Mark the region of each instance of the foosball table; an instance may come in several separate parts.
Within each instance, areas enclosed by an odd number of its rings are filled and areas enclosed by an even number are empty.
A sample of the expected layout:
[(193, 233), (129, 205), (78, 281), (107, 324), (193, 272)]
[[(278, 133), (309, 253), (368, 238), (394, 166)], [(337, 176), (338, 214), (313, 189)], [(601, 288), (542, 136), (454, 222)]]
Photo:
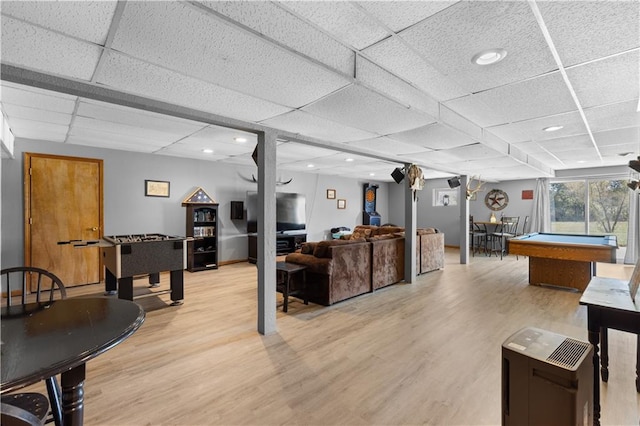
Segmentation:
[[(105, 244), (101, 244), (104, 264), (106, 269), (105, 282), (105, 290), (107, 294), (117, 294), (120, 299), (132, 300), (140, 297), (155, 296), (160, 294), (169, 293), (173, 305), (182, 304), (184, 297), (184, 287), (183, 272), (186, 266), (186, 238), (159, 234), (137, 234), (131, 235), (103, 236)], [(133, 278), (140, 275), (148, 275), (150, 287), (158, 287), (160, 282), (160, 272), (170, 271), (170, 290), (158, 291), (134, 297), (133, 290)]]

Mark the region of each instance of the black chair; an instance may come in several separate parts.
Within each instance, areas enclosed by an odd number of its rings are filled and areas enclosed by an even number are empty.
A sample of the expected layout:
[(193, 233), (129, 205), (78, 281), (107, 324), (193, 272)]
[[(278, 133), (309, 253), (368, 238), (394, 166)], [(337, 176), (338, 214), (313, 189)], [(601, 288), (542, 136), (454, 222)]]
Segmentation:
[(521, 230), (517, 233), (518, 236), (528, 234), (530, 230), (529, 218), (528, 214), (527, 216), (525, 216)]
[(492, 244), (491, 251), (499, 251), (501, 260), (506, 253), (506, 240), (513, 238), (517, 235), (519, 217), (511, 217), (503, 216), (500, 221), (500, 223), (497, 227), (495, 232), (491, 234), (489, 238)]
[(39, 393), (22, 393), (20, 394), (2, 396), (2, 401), (0, 405), (0, 423), (4, 426), (37, 426), (45, 424), (46, 417), (49, 409), (49, 405), (47, 397)]
[(487, 235), (486, 226), (475, 223), (472, 214), (469, 217), (469, 234), (471, 242), (471, 248), (472, 256), (475, 256), (475, 252), (482, 247), (486, 255), (487, 249)]
[[(24, 266), (2, 269), (0, 273), (3, 288), (5, 289), (3, 305), (9, 306), (22, 305), (32, 302), (50, 302), (58, 298), (62, 299), (66, 298), (66, 290), (61, 280), (53, 273), (37, 267)], [(3, 414), (5, 405), (16, 407), (29, 412), (39, 419), (42, 414), (42, 401), (29, 392), (2, 396)], [(61, 391), (55, 376), (45, 380), (49, 400), (49, 404), (51, 408), (51, 415), (56, 426), (62, 426)], [(14, 292), (19, 292), (19, 296), (14, 297)], [(49, 413), (45, 409), (44, 418)]]

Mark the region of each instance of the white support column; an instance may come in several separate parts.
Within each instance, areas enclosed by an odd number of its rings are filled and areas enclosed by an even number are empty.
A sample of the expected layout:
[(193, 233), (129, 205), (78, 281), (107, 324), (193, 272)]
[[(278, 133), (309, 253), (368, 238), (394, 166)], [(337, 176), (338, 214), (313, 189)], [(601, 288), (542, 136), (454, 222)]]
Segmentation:
[(276, 175), (276, 134), (272, 132), (258, 133), (258, 226), (257, 245), (258, 253), (257, 257), (258, 277), (258, 315), (257, 324), (259, 333), (264, 335), (273, 333), (277, 331), (276, 322), (276, 203), (275, 199)]
[[(416, 233), (417, 228), (416, 201), (414, 198), (414, 192), (410, 187), (407, 175), (405, 178), (401, 183), (405, 188), (404, 192), (405, 204), (404, 202), (405, 220), (405, 261), (404, 274), (406, 283), (413, 283), (416, 279), (417, 274), (416, 261), (417, 236)], [(411, 164), (405, 164), (406, 171)]]
[(469, 256), (470, 237), (469, 232), (470, 232), (469, 225), (469, 202), (466, 197), (466, 187), (467, 189), (469, 179), (467, 175), (460, 176), (459, 198), (460, 214), (460, 264), (468, 264)]

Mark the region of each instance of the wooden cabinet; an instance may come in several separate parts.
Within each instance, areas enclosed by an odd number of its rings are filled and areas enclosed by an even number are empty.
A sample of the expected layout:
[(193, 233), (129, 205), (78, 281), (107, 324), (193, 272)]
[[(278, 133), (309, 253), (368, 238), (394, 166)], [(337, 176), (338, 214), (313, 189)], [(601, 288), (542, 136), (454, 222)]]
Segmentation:
[[(306, 234), (278, 234), (276, 237), (276, 255), (278, 256), (292, 253), (302, 245), (302, 243), (306, 242)], [(258, 254), (257, 243), (257, 234), (248, 234), (248, 259), (250, 263), (256, 263)]]
[(186, 216), (186, 233), (187, 237), (193, 237), (187, 239), (187, 269), (192, 272), (209, 269), (218, 269), (218, 238), (219, 234), (218, 217), (218, 204), (207, 203), (200, 204), (198, 203), (186, 204), (187, 211)]

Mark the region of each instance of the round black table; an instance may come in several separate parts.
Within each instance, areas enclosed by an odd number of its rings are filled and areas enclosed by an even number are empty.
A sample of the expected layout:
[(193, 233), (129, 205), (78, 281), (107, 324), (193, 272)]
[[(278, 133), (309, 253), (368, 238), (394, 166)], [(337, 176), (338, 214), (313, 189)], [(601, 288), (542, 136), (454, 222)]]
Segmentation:
[(2, 361), (0, 394), (10, 392), (61, 373), (63, 424), (68, 425), (82, 425), (84, 404), (83, 399), (86, 362), (117, 345), (136, 331), (144, 323), (145, 314), (141, 307), (135, 303), (127, 300), (106, 298), (71, 298), (51, 302), (5, 307), (1, 309), (1, 337), (0, 354)]

